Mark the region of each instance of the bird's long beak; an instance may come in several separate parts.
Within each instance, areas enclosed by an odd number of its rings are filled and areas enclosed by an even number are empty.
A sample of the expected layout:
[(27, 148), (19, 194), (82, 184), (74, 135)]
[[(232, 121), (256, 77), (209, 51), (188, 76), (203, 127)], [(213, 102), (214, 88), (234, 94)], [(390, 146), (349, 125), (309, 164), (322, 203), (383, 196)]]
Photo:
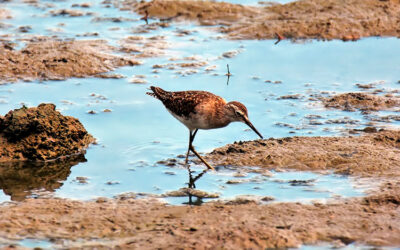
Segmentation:
[(244, 120), (247, 125), (258, 135), (259, 135), (262, 140), (263, 138), (263, 137), (260, 133), (253, 125), (247, 117), (244, 117)]

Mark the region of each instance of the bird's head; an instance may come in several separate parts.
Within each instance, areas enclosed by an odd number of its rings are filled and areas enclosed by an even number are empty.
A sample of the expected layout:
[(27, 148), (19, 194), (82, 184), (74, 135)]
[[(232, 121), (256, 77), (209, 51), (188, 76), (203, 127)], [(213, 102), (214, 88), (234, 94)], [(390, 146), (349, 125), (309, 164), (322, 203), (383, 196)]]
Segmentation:
[(250, 121), (248, 117), (248, 112), (246, 107), (242, 103), (235, 101), (233, 101), (226, 104), (226, 113), (229, 118), (231, 122), (236, 122), (236, 121), (245, 123), (246, 124), (258, 135), (263, 139), (263, 137), (253, 125)]

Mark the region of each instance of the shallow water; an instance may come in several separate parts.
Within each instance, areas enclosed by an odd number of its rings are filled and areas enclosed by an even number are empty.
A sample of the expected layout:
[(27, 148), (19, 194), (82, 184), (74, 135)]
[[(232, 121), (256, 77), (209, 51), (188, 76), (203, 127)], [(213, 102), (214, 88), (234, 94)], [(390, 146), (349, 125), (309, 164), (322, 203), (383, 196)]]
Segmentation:
[[(26, 186), (23, 192), (26, 196), (51, 195), (85, 200), (101, 196), (111, 197), (126, 192), (138, 192), (159, 194), (185, 187), (188, 180), (187, 170), (181, 166), (169, 167), (156, 162), (185, 153), (188, 141), (188, 131), (165, 110), (161, 103), (145, 94), (151, 83), (169, 90), (182, 90), (195, 89), (206, 90), (222, 96), (227, 100), (239, 100), (248, 107), (251, 121), (266, 138), (297, 135), (320, 136), (331, 136), (340, 134), (345, 129), (365, 127), (371, 118), (360, 113), (325, 109), (316, 100), (309, 100), (311, 96), (337, 92), (360, 91), (354, 84), (376, 82), (379, 89), (388, 92), (399, 88), (400, 72), (400, 41), (394, 38), (372, 38), (346, 43), (339, 41), (323, 42), (319, 41), (295, 43), (285, 40), (274, 46), (274, 41), (228, 41), (212, 31), (186, 23), (180, 23), (142, 36), (164, 35), (169, 45), (165, 56), (143, 60), (143, 66), (117, 68), (114, 73), (126, 75), (124, 79), (75, 78), (63, 81), (25, 82), (0, 86), (0, 113), (4, 114), (24, 103), (29, 106), (35, 106), (43, 102), (53, 102), (63, 114), (77, 117), (100, 144), (90, 146), (85, 157), (87, 161), (69, 165), (70, 174), (54, 181), (61, 184), (52, 189), (38, 180), (39, 186)], [(53, 9), (68, 8), (74, 3), (80, 3), (85, 1), (44, 1), (55, 6), (45, 10), (15, 1), (1, 5), (12, 11), (14, 18), (2, 22), (12, 24), (10, 28), (1, 30), (1, 34), (12, 33), (20, 26), (29, 24), (33, 28), (27, 33), (17, 33), (10, 39), (25, 38), (35, 34), (80, 39), (106, 39), (111, 45), (118, 45), (118, 41), (133, 34), (131, 29), (143, 24), (135, 14), (113, 8), (106, 8), (96, 0), (90, 9), (77, 8), (96, 14), (80, 17), (52, 16), (46, 13)], [(240, 195), (271, 196), (280, 201), (307, 201), (337, 196), (346, 197), (363, 195), (364, 189), (354, 188), (354, 181), (346, 177), (331, 175), (320, 175), (302, 172), (274, 173), (273, 177), (266, 177), (253, 173), (244, 178), (255, 178), (256, 182), (248, 182), (237, 184), (225, 184), (238, 169), (221, 169), (216, 172), (209, 172), (196, 182), (198, 189), (219, 194), (224, 199)], [(243, 124), (236, 123), (222, 129), (199, 132), (194, 143), (199, 152), (209, 152), (216, 147), (237, 141), (258, 139), (256, 135)], [(194, 56), (209, 64), (194, 71), (160, 69), (158, 73), (152, 73), (152, 65), (171, 63), (170, 58), (182, 62), (186, 56)], [(93, 22), (94, 17), (126, 17), (134, 20), (119, 22)], [(313, 186), (290, 186), (289, 179), (298, 180), (316, 179)], [(135, 75), (145, 75), (149, 84), (133, 84), (128, 81)], [(400, 126), (399, 120), (389, 123), (376, 123), (377, 127)], [(187, 198), (168, 198), (167, 201), (176, 204), (187, 202)], [(90, 38), (75, 35), (95, 31), (100, 35)], [(232, 75), (227, 83), (225, 64), (229, 64)], [(299, 94), (299, 99), (279, 99), (280, 96)], [(233, 50), (238, 55), (227, 59), (222, 54)], [(180, 29), (193, 31), (189, 35), (178, 36)], [(0, 195), (0, 201), (10, 200), (12, 195)], [(382, 112), (378, 115), (394, 114), (397, 112)], [(207, 71), (206, 66), (214, 66), (215, 70)], [(192, 166), (199, 172), (204, 166)], [(104, 113), (103, 109), (111, 109), (111, 113)], [(88, 114), (92, 109), (96, 114)], [(54, 32), (53, 28), (63, 29)], [(1, 187), (6, 194), (7, 188)]]

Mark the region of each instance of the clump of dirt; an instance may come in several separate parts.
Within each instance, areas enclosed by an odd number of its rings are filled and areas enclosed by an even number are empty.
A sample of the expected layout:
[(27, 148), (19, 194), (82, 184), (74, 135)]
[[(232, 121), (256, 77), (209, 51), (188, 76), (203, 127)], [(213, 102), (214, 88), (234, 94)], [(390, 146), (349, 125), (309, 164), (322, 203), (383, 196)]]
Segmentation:
[(363, 176), (400, 176), (400, 131), (380, 131), (376, 133), (369, 133), (365, 135), (357, 137), (294, 137), (278, 139), (272, 139), (233, 143), (217, 149), (207, 155), (207, 159), (212, 161), (218, 165), (253, 166), (260, 166), (269, 169), (285, 168), (303, 170), (332, 170), (336, 173), (345, 174), (353, 174)]
[(78, 119), (60, 114), (55, 108), (55, 104), (41, 104), (37, 107), (30, 108), (24, 107), (11, 111), (3, 117), (0, 117), (0, 162), (27, 161), (43, 161), (55, 159), (65, 156), (81, 153), (94, 139), (85, 129)]
[[(265, 205), (258, 205), (253, 202), (242, 202), (229, 204), (219, 203), (209, 203), (202, 206), (170, 206), (149, 200), (136, 200), (135, 196), (122, 199), (110, 199), (100, 198), (96, 201), (84, 202), (60, 199), (30, 199), (22, 203), (16, 203), (0, 206), (0, 227), (7, 229), (0, 232), (0, 237), (8, 239), (36, 238), (43, 239), (53, 239), (52, 244), (73, 247), (114, 247), (129, 248), (133, 246), (141, 248), (204, 248), (211, 249), (226, 248), (257, 249), (298, 247), (304, 244), (317, 244), (321, 242), (328, 242), (337, 247), (342, 247), (352, 243), (377, 246), (398, 246), (400, 242), (400, 218), (398, 214), (400, 199), (400, 182), (391, 181), (384, 185), (380, 191), (366, 198), (356, 198), (337, 201), (325, 204), (317, 203), (310, 204), (292, 203), (272, 203)], [(105, 239), (100, 241), (91, 239)]]
[(107, 72), (117, 67), (129, 65), (133, 66), (139, 64), (134, 60), (111, 54), (115, 49), (114, 47), (107, 45), (105, 41), (98, 40), (76, 41), (57, 41), (46, 38), (42, 38), (37, 41), (30, 41), (22, 50), (15, 50), (9, 46), (0, 46), (0, 83), (13, 82), (20, 80), (30, 81), (35, 80), (62, 80), (71, 77), (79, 77), (96, 76), (97, 74)]
[(171, 0), (153, 0), (149, 2), (130, 0), (124, 0), (124, 9), (131, 9), (143, 15), (147, 11), (150, 17), (156, 17), (166, 21), (184, 19), (197, 21), (203, 25), (223, 25), (219, 30), (232, 39), (267, 39), (278, 38), (279, 40), (287, 38), (296, 39), (310, 38), (314, 39), (329, 39), (356, 40), (362, 37), (377, 36), (400, 36), (398, 25), (400, 21), (400, 5), (398, 0), (388, 0), (384, 1), (372, 0), (346, 0), (342, 1), (328, 0), (301, 0), (286, 4), (271, 4), (263, 6), (245, 6), (220, 2), (187, 0), (189, 1)]
[(385, 110), (390, 109), (396, 107), (400, 107), (400, 98), (393, 97), (379, 96), (363, 93), (346, 93), (342, 94), (336, 95), (335, 96), (323, 99), (323, 104), (324, 102), (325, 107), (331, 108), (335, 108), (347, 111), (353, 111), (357, 110), (368, 111), (374, 111)]

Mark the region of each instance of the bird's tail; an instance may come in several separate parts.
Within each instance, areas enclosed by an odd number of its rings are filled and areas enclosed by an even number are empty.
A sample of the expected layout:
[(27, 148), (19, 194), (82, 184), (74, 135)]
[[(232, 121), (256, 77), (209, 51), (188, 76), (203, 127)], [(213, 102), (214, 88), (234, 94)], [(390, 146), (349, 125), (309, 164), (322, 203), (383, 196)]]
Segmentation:
[(161, 100), (163, 99), (163, 97), (167, 92), (162, 89), (158, 87), (152, 86), (150, 86), (150, 90), (153, 92), (146, 92), (146, 94)]

